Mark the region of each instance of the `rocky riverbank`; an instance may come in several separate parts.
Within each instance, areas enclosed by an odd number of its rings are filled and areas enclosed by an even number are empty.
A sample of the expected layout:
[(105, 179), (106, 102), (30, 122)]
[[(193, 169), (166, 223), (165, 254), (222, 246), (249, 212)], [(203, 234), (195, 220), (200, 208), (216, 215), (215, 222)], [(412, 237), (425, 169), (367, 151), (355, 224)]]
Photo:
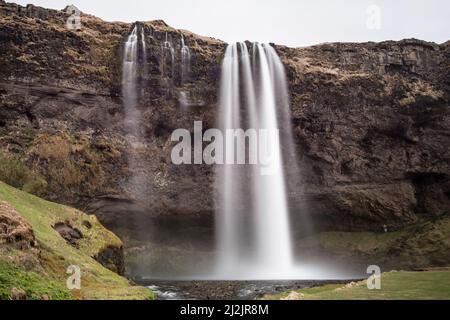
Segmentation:
[(292, 290), (296, 290), (332, 284), (335, 285), (339, 284), (342, 285), (347, 281), (266, 281), (174, 281), (141, 280), (143, 284), (147, 283), (149, 288), (153, 290), (161, 300), (180, 300), (184, 299), (191, 300), (253, 300), (270, 295), (281, 294), (285, 291)]

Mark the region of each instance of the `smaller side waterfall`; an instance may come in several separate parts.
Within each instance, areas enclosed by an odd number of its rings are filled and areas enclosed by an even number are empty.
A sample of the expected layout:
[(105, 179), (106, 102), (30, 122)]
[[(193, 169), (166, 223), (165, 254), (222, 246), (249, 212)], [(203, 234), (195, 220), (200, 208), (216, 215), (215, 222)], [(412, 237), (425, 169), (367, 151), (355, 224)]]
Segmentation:
[(191, 105), (190, 100), (190, 93), (187, 91), (180, 91), (178, 99), (180, 106), (182, 110), (185, 110)]
[(142, 167), (143, 160), (139, 155), (138, 149), (142, 143), (141, 110), (140, 112), (139, 105), (143, 98), (142, 85), (145, 76), (146, 64), (146, 42), (144, 25), (140, 23), (136, 23), (132, 31), (124, 44), (123, 52), (122, 73), (122, 91), (124, 114), (124, 125), (128, 146), (128, 164), (134, 174), (130, 178), (128, 185), (128, 189), (135, 195), (142, 198), (148, 185)]
[(138, 93), (137, 87), (138, 53), (138, 28), (136, 24), (124, 45), (122, 80), (122, 93), (125, 112), (125, 126), (128, 133), (134, 134), (136, 129), (135, 128), (137, 99)]
[[(175, 62), (175, 52), (172, 43), (169, 39), (168, 33), (166, 32), (165, 36), (165, 40), (162, 46), (162, 50), (163, 60), (161, 65), (163, 78), (164, 77), (171, 76), (172, 80), (174, 78)], [(171, 73), (169, 76), (168, 72), (169, 70), (167, 63), (168, 59), (170, 62), (170, 69)]]
[[(181, 85), (187, 84), (191, 79), (191, 54), (190, 49), (186, 43), (183, 35), (181, 35), (181, 56), (180, 77), (180, 81)], [(179, 104), (182, 110), (187, 110), (191, 104), (191, 95), (189, 89), (182, 89), (184, 90), (179, 92), (178, 97)]]
[(143, 56), (143, 60), (144, 64), (146, 63), (147, 59), (147, 54), (146, 41), (145, 30), (144, 26), (142, 26), (141, 33), (141, 41)]
[(135, 108), (138, 98), (138, 86), (139, 78), (142, 76), (141, 67), (146, 64), (147, 57), (146, 56), (146, 40), (144, 26), (136, 24), (124, 45), (122, 68), (122, 92), (124, 100), (124, 104), (128, 112)]
[(191, 55), (189, 47), (185, 44), (185, 40), (183, 34), (181, 37), (181, 83), (183, 84), (190, 80), (191, 66)]

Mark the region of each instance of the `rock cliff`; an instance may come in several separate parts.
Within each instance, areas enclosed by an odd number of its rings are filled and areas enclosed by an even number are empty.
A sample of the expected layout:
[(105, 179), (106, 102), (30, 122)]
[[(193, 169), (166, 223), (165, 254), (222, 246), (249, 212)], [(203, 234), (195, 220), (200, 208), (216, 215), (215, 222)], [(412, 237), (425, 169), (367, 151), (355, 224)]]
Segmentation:
[[(169, 140), (173, 130), (179, 128), (193, 129), (193, 120), (202, 120), (204, 129), (215, 126), (221, 62), (226, 45), (222, 41), (171, 28), (162, 21), (140, 22), (145, 32), (146, 59), (140, 58), (139, 87), (139, 121), (136, 125), (139, 137), (127, 135), (123, 125), (124, 111), (121, 93), (121, 65), (124, 42), (133, 28), (132, 24), (107, 22), (82, 13), (82, 30), (70, 31), (64, 26), (68, 16), (65, 12), (0, 2), (0, 148), (5, 159), (16, 159), (35, 177), (33, 192), (51, 200), (69, 204), (98, 215), (103, 222), (117, 230), (125, 230), (126, 226), (139, 225), (143, 217), (163, 216), (197, 220), (212, 226), (213, 208), (213, 168), (205, 165), (177, 166), (171, 163), (170, 154), (173, 143)], [(361, 230), (382, 231), (385, 225), (391, 230), (415, 223), (419, 218), (448, 215), (450, 211), (450, 114), (449, 110), (450, 60), (450, 43), (438, 44), (410, 39), (396, 42), (368, 43), (330, 43), (303, 48), (292, 48), (274, 45), (285, 66), (290, 86), (292, 121), (302, 181), (290, 189), (291, 214), (298, 231), (305, 220), (297, 218), (305, 211), (316, 228), (331, 230)], [(190, 48), (192, 56), (192, 73), (189, 81), (181, 81), (181, 36)], [(170, 41), (174, 50), (174, 65), (164, 53), (164, 41)], [(137, 191), (129, 182), (136, 174), (148, 182)], [(128, 165), (130, 155), (140, 160), (134, 168)]]

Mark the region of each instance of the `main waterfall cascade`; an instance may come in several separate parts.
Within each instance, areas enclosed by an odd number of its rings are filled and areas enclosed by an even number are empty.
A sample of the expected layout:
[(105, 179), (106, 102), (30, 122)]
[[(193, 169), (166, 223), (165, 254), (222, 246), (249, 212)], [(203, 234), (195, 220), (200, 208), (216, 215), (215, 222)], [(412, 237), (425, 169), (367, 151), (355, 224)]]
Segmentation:
[[(173, 82), (175, 70), (175, 51), (173, 47), (172, 43), (167, 32), (166, 32), (165, 36), (165, 40), (163, 44), (162, 45), (162, 54), (163, 56), (161, 65), (163, 78), (164, 77), (170, 76), (170, 78)], [(168, 70), (167, 61), (169, 57), (171, 72), (169, 75)]]
[[(234, 279), (245, 278), (282, 278), (291, 272), (293, 265), (292, 241), (289, 226), (289, 215), (285, 187), (282, 153), (279, 137), (271, 140), (269, 147), (274, 155), (272, 159), (275, 171), (271, 174), (261, 175), (262, 165), (235, 165), (227, 164), (218, 166), (216, 176), (217, 203), (218, 261), (218, 277)], [(272, 46), (254, 43), (251, 54), (245, 42), (229, 45), (226, 51), (222, 68), (219, 125), (222, 130), (233, 129), (254, 129), (279, 130), (279, 125), (277, 108), (282, 106), (277, 106), (278, 86), (276, 82), (284, 78), (281, 62)], [(235, 142), (226, 138), (225, 145), (225, 154), (232, 151)], [(292, 140), (282, 143), (294, 145)]]
[[(236, 153), (236, 142), (234, 137), (230, 139), (225, 130), (233, 129), (265, 131), (270, 133), (278, 132), (261, 145), (261, 141), (256, 142), (258, 148), (267, 148), (271, 152), (270, 171), (263, 174), (268, 164), (257, 160), (256, 164), (250, 162), (250, 138), (246, 144), (246, 164), (230, 164), (216, 165), (216, 222), (217, 256), (215, 269), (211, 278), (222, 280), (249, 280), (338, 279), (349, 278), (349, 274), (336, 265), (322, 264), (316, 261), (295, 261), (289, 208), (299, 193), (301, 172), (297, 164), (296, 151), (292, 130), (288, 87), (284, 67), (275, 49), (271, 45), (255, 43), (249, 49), (246, 43), (234, 43), (227, 47), (222, 66), (222, 71), (218, 123), (225, 137), (224, 150), (224, 160), (229, 152), (234, 157)], [(296, 203), (296, 217), (302, 220), (300, 231), (310, 228), (303, 204)]]

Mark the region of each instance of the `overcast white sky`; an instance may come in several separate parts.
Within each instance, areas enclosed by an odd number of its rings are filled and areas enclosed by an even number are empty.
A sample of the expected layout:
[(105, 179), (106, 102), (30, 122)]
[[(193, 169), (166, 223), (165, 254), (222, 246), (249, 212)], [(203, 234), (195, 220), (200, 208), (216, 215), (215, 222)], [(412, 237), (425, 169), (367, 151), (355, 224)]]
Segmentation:
[[(272, 42), (293, 46), (302, 46), (326, 42), (353, 42), (395, 40), (412, 37), (440, 43), (450, 40), (450, 0), (289, 0), (70, 0), (66, 3), (60, 0), (6, 0), (24, 5), (28, 3), (61, 10), (67, 4), (74, 4), (82, 11), (99, 17), (108, 21), (120, 21), (129, 22), (162, 19), (175, 28), (187, 29), (198, 34), (218, 38), (228, 42), (248, 40), (263, 42)], [(376, 5), (380, 10), (380, 20), (378, 20), (376, 11), (371, 11), (368, 15), (367, 10), (370, 5)], [(367, 21), (371, 17), (372, 25), (380, 28), (367, 28)]]

